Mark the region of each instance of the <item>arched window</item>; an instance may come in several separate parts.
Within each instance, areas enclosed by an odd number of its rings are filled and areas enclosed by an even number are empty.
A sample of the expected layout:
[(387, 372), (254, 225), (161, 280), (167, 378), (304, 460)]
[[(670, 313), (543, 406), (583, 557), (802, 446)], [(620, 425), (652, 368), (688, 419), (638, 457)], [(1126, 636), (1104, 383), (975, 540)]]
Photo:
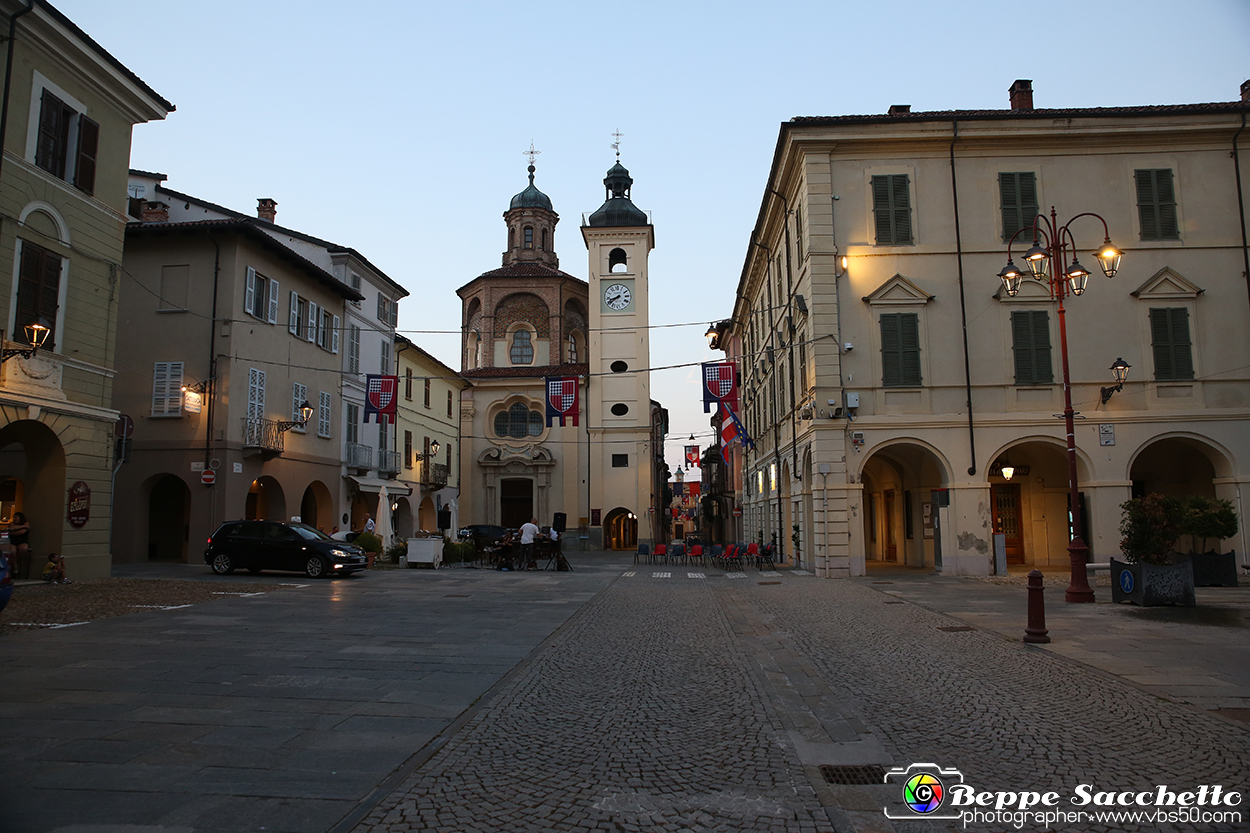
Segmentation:
[(533, 227), (527, 226), (523, 228), (524, 249), (533, 249), (534, 245)]
[(531, 410), (525, 403), (515, 403), (506, 410), (498, 412), (494, 419), (494, 429), (496, 437), (514, 439), (523, 439), (529, 436), (540, 436), (544, 428), (544, 419), (543, 414), (536, 410)]
[(513, 365), (533, 364), (534, 351), (530, 332), (525, 329), (518, 329), (514, 334), (510, 352), (511, 361)]
[(515, 227), (510, 227), (509, 230), (508, 240), (508, 244), (509, 250), (515, 246)]
[(567, 352), (567, 361), (570, 363), (577, 363), (578, 359), (578, 351), (576, 338), (574, 334), (570, 334), (568, 337)]
[(627, 262), (627, 257), (625, 251), (619, 247), (611, 250), (609, 254), (609, 271), (615, 273), (624, 273), (628, 271)]
[(545, 227), (541, 231), (541, 249), (545, 251), (548, 247), (548, 231)]

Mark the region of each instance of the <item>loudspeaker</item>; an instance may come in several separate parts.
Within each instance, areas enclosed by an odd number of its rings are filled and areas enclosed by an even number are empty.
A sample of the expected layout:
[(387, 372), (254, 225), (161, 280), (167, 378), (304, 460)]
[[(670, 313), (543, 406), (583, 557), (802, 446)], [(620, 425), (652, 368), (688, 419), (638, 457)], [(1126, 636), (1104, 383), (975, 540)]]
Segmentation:
[(443, 508), (438, 511), (437, 516), (437, 524), (439, 530), (445, 530), (450, 528), (451, 524), (451, 513), (449, 508)]
[(557, 532), (563, 533), (566, 529), (566, 513), (558, 512), (554, 514), (552, 526)]

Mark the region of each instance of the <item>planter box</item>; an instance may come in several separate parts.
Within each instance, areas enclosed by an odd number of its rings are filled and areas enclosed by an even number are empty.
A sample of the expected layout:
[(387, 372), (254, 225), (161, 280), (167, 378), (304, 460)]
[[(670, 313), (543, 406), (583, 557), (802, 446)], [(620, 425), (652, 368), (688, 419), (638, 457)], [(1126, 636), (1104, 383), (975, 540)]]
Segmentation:
[(1112, 594), (1115, 604), (1126, 601), (1142, 606), (1170, 604), (1196, 606), (1193, 567), (1189, 561), (1173, 565), (1159, 565), (1144, 563), (1129, 563), (1111, 559)]
[(1235, 552), (1218, 553), (1212, 551), (1205, 553), (1189, 553), (1181, 557), (1192, 563), (1194, 586), (1219, 586), (1234, 587), (1238, 586), (1237, 563)]

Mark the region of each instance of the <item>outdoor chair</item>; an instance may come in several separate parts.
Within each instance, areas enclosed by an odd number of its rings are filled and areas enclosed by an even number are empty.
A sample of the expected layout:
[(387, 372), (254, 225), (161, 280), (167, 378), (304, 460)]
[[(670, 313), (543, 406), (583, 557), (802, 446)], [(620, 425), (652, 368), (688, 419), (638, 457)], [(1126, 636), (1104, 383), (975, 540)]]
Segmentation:
[(762, 570), (767, 566), (769, 570), (774, 568), (774, 558), (775, 546), (772, 544), (768, 544), (760, 551), (756, 558), (756, 563), (757, 569)]
[(680, 541), (676, 541), (669, 546), (668, 553), (671, 562), (681, 564), (686, 558), (686, 548), (684, 543)]
[(647, 543), (640, 543), (634, 557), (634, 564), (650, 562), (650, 545)]
[(667, 563), (667, 550), (666, 545), (657, 543), (651, 563), (659, 563), (660, 559), (664, 559), (664, 563)]
[(688, 560), (692, 562), (697, 559), (700, 566), (705, 566), (704, 555), (704, 551), (702, 545), (697, 543), (691, 548)]

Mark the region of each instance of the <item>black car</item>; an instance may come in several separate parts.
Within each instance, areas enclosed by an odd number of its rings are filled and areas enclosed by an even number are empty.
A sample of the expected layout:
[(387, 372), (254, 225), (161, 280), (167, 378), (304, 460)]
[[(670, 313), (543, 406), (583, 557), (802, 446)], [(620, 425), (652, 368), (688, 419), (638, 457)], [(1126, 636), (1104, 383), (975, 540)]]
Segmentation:
[(318, 578), (347, 574), (367, 568), (367, 561), (363, 550), (354, 544), (335, 540), (307, 524), (257, 520), (253, 521), (233, 521), (222, 524), (210, 538), (204, 556), (205, 562), (218, 574), (228, 574), (240, 568), (256, 573), (266, 569), (305, 572), (309, 577)]

